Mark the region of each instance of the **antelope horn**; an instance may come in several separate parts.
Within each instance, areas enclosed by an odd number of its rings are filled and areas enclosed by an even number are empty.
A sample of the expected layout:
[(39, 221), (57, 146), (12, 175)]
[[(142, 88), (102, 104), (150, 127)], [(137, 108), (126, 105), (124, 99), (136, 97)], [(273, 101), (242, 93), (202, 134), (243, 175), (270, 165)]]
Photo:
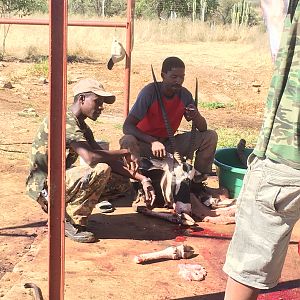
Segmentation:
[(174, 153), (174, 157), (179, 164), (182, 165), (182, 159), (178, 151), (175, 151)]
[[(194, 121), (192, 123), (191, 137), (190, 144), (190, 149), (187, 158), (187, 163), (191, 165), (193, 165), (192, 164), (194, 153), (192, 149), (193, 149), (195, 145), (196, 133), (196, 127)], [(196, 78), (195, 96), (195, 100), (196, 108), (198, 108), (198, 79)]]

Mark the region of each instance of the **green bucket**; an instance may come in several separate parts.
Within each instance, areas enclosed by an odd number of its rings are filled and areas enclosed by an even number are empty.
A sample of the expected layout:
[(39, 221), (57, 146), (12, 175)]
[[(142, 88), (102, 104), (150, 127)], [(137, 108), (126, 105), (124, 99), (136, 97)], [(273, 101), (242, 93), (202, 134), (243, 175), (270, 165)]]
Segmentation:
[[(237, 155), (237, 148), (222, 148), (217, 150), (215, 156), (214, 163), (217, 167), (217, 172), (219, 180), (219, 185), (228, 189), (231, 198), (237, 198), (240, 192), (242, 185), (244, 176), (246, 172), (246, 167), (242, 165), (242, 164)], [(245, 153), (248, 157), (254, 149), (246, 148)]]

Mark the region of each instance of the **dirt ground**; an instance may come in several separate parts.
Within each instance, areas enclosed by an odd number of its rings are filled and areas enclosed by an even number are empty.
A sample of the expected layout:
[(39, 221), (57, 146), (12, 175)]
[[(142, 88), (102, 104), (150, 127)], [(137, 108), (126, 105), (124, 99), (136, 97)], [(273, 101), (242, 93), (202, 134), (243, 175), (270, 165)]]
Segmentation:
[[(136, 214), (131, 208), (131, 198), (115, 201), (116, 211), (110, 215), (101, 214), (95, 210), (92, 219), (97, 229), (99, 242), (92, 245), (82, 245), (66, 240), (66, 299), (222, 299), (226, 276), (221, 270), (229, 240), (235, 225), (220, 226), (200, 223), (195, 233), (171, 224)], [(28, 271), (25, 259), (35, 248), (46, 249), (47, 237), (46, 215), (42, 212), (38, 205), (27, 197), (24, 192), (28, 166), (28, 154), (31, 142), (41, 120), (48, 110), (49, 96), (49, 85), (42, 82), (38, 76), (29, 75), (32, 64), (17, 61), (0, 63), (0, 74), (1, 87), (6, 82), (10, 81), (14, 87), (0, 89), (0, 232), (0, 299), (15, 299), (9, 293), (14, 283), (14, 270), (24, 275)], [(153, 65), (158, 77), (162, 60), (167, 56), (176, 55), (182, 58), (186, 64), (186, 75), (185, 86), (194, 92), (195, 76), (199, 79), (200, 101), (233, 103), (226, 108), (214, 110), (201, 109), (211, 128), (237, 128), (246, 130), (250, 128), (260, 128), (264, 104), (272, 70), (267, 52), (247, 44), (201, 43), (194, 44), (160, 45), (149, 44), (135, 45), (132, 62), (131, 93), (131, 105), (141, 87), (151, 81), (150, 63)], [(106, 108), (102, 116), (95, 122), (89, 122), (97, 138), (109, 140), (111, 149), (118, 148), (118, 141), (122, 134), (123, 110), (123, 63), (116, 65), (112, 71), (107, 70), (105, 62), (75, 63), (68, 65), (68, 103), (71, 103), (71, 87), (79, 78), (94, 77), (101, 81), (107, 90), (114, 92), (118, 96), (115, 104)], [(175, 245), (183, 241), (190, 244), (196, 249), (197, 254), (191, 263), (199, 263), (207, 268), (208, 274), (204, 282), (186, 282), (178, 277), (178, 262), (166, 261), (149, 265), (135, 265), (131, 258), (136, 254), (158, 250), (171, 245)], [(300, 260), (297, 251), (296, 241), (300, 239), (299, 225), (294, 234), (283, 276), (285, 282), (290, 282), (299, 287), (299, 268)], [(44, 291), (47, 291), (46, 251), (43, 262), (35, 261), (36, 268), (40, 268), (40, 276), (37, 280)], [(300, 299), (299, 289), (293, 295), (263, 294), (260, 299)], [(22, 113), (27, 108), (33, 108), (38, 115), (34, 116)], [(101, 270), (101, 279), (93, 276), (94, 269)], [(216, 177), (209, 182), (216, 185)], [(77, 278), (77, 271), (85, 275)], [(184, 122), (181, 128), (188, 128)]]

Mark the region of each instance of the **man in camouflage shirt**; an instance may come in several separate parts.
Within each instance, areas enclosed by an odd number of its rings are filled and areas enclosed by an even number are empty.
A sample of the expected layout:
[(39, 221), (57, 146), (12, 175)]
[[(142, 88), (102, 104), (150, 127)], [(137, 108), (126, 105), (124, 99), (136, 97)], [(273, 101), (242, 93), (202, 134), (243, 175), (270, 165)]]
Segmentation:
[[(236, 229), (228, 250), (225, 264), (223, 269), (229, 276), (225, 296), (226, 300), (256, 300), (260, 289), (268, 289), (276, 286), (280, 277), (287, 251), (293, 227), (300, 217), (300, 80), (300, 4), (298, 0), (285, 1), (281, 0), (262, 0), (262, 6), (269, 15), (270, 26), (274, 24), (274, 28), (284, 28), (281, 37), (281, 41), (278, 53), (271, 53), (276, 57), (275, 68), (267, 100), (264, 121), (256, 147), (248, 162), (248, 171), (244, 179), (244, 184), (238, 200), (238, 212), (236, 216)], [(278, 12), (286, 12), (283, 4), (289, 4), (285, 20), (282, 24)], [(272, 11), (275, 13), (272, 19)]]
[[(146, 194), (147, 200), (152, 201), (155, 197), (152, 185), (150, 180), (136, 171), (137, 167), (135, 163), (131, 158), (130, 152), (126, 149), (110, 151), (103, 150), (95, 140), (90, 127), (86, 124), (85, 119), (89, 118), (95, 121), (100, 115), (103, 109), (103, 103), (111, 104), (115, 102), (115, 97), (110, 93), (105, 91), (101, 83), (93, 79), (84, 79), (77, 83), (73, 88), (74, 94), (74, 102), (69, 108), (66, 115), (66, 212), (65, 235), (78, 242), (94, 242), (95, 240), (93, 233), (86, 230), (87, 221), (94, 207), (99, 201), (100, 195), (102, 200), (106, 197), (114, 194), (125, 193), (130, 188), (129, 179), (130, 178), (140, 181)], [(48, 170), (48, 118), (45, 118), (40, 127), (32, 145), (30, 169), (30, 173), (27, 179), (26, 185), (27, 194), (41, 205), (44, 211), (48, 211), (48, 188), (47, 184)], [(86, 164), (78, 166), (73, 165), (77, 159), (79, 155)]]

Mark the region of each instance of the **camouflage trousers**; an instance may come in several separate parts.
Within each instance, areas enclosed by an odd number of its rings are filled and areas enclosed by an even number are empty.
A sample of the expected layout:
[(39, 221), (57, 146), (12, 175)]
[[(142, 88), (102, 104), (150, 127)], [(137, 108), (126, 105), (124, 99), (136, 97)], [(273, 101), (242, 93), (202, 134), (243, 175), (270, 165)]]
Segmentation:
[(129, 179), (117, 174), (111, 172), (111, 168), (105, 163), (99, 163), (94, 168), (87, 165), (77, 166), (66, 170), (66, 213), (73, 224), (86, 225), (88, 217), (91, 215), (93, 209), (98, 202), (123, 195), (130, 189), (130, 184)]

